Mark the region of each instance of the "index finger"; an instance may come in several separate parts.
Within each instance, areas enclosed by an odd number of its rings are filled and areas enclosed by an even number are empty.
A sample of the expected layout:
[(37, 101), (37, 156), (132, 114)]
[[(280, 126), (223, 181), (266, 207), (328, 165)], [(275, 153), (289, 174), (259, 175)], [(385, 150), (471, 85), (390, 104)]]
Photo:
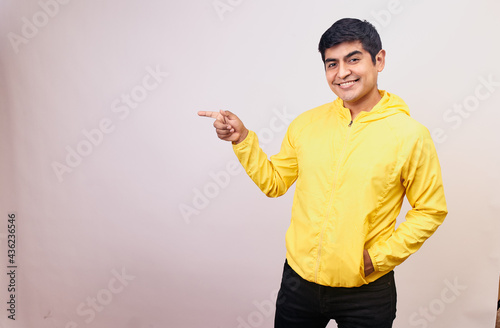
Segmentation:
[(198, 111), (198, 115), (201, 116), (209, 117), (214, 118), (216, 119), (219, 114), (218, 112), (208, 111)]

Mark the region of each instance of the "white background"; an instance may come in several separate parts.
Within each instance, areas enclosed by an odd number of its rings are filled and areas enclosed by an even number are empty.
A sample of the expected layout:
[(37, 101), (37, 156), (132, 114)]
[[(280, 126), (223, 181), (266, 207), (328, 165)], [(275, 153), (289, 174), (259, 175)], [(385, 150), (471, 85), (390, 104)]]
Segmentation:
[[(61, 0), (0, 1), (0, 188), (0, 326), (30, 328), (110, 327), (125, 328), (272, 327), (275, 294), (279, 286), (285, 254), (284, 235), (289, 223), (293, 189), (279, 199), (267, 199), (237, 165), (230, 144), (216, 139), (211, 119), (197, 117), (196, 111), (228, 109), (239, 115), (248, 128), (258, 132), (269, 156), (277, 152), (290, 117), (335, 99), (326, 83), (317, 44), (322, 33), (338, 19), (351, 16), (376, 23), (387, 53), (386, 67), (379, 77), (379, 87), (401, 96), (408, 103), (412, 115), (433, 133), (441, 163), (449, 211), (446, 221), (419, 251), (396, 269), (398, 312), (394, 327), (494, 327), (498, 289), (499, 261), (500, 159), (498, 122), (500, 118), (499, 1), (361, 1), (209, 0), (169, 1), (109, 0), (105, 1)], [(8, 319), (7, 214), (16, 212), (16, 321)], [(121, 96), (133, 92), (132, 103), (126, 106)], [(149, 77), (151, 69), (161, 72), (156, 81)], [(106, 133), (96, 132), (100, 124), (107, 124)], [(93, 135), (94, 145), (84, 133)]]

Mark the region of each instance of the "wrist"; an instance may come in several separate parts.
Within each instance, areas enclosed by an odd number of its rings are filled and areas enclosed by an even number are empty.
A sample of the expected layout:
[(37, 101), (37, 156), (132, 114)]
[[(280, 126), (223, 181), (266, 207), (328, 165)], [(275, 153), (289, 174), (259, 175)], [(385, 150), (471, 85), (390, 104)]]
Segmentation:
[(234, 141), (233, 144), (236, 145), (244, 141), (248, 135), (249, 132), (248, 129), (245, 128), (245, 129), (241, 134), (237, 141)]

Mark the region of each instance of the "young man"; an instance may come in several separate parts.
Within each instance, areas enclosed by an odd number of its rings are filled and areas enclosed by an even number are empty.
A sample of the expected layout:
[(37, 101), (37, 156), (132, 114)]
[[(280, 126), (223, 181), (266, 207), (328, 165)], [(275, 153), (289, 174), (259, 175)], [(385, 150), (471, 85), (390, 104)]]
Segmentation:
[[(289, 126), (280, 151), (269, 160), (259, 146), (256, 134), (246, 128), (236, 115), (228, 111), (197, 113), (215, 119), (214, 125), (219, 139), (232, 141), (234, 151), (248, 174), (264, 193), (270, 197), (282, 196), (293, 183), (297, 183), (293, 205), (291, 223), (286, 235), (287, 254), (281, 286), (277, 301), (275, 327), (326, 327), (330, 319), (334, 319), (340, 328), (383, 328), (392, 326), (396, 310), (396, 294), (393, 269), (421, 247), (443, 221), (447, 213), (438, 158), (428, 130), (410, 117), (408, 107), (398, 96), (378, 89), (376, 79), (385, 66), (385, 55), (378, 33), (370, 23), (354, 19), (341, 19), (332, 25), (322, 36), (319, 45), (329, 86), (338, 98), (334, 101), (308, 111), (298, 116)], [(405, 194), (412, 208), (406, 215), (406, 221), (394, 228)]]

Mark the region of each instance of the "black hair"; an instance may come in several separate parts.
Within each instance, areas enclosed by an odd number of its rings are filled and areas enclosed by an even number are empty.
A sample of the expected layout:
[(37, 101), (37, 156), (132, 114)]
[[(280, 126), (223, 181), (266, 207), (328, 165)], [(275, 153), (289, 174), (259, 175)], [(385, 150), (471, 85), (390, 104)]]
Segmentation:
[(321, 53), (323, 62), (325, 62), (325, 52), (327, 49), (344, 42), (355, 41), (360, 41), (364, 50), (370, 53), (373, 63), (376, 64), (376, 56), (382, 48), (382, 45), (380, 37), (374, 26), (366, 20), (362, 21), (358, 19), (350, 18), (344, 18), (335, 22), (329, 29), (325, 31), (320, 40), (318, 48), (319, 52)]

